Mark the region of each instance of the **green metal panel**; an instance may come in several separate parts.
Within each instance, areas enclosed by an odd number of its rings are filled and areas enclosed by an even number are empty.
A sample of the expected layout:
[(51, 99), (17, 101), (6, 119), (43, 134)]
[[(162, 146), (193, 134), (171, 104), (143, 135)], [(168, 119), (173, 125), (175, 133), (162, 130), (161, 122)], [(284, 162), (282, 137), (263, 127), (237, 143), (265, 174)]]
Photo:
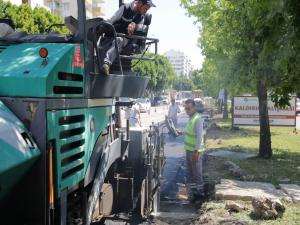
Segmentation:
[(29, 148), (24, 139), (22, 138), (21, 133), (26, 132), (28, 133), (25, 127), (11, 111), (0, 100), (0, 188), (1, 186), (0, 195), (0, 200), (13, 189), (13, 188), (17, 183), (29, 169), (40, 155), (40, 151), (36, 146), (33, 148)]
[[(47, 112), (47, 140), (55, 140), (55, 169), (54, 173), (55, 187), (55, 195), (59, 198), (61, 190), (66, 188), (70, 189), (84, 179), (88, 164), (95, 144), (100, 134), (109, 124), (111, 115), (111, 106), (101, 107), (52, 111)], [(91, 120), (93, 120), (95, 125), (95, 131), (92, 133), (90, 126)], [(74, 120), (68, 122), (67, 118), (76, 117), (82, 119)], [(62, 121), (63, 117), (67, 119), (63, 123)], [(77, 132), (71, 132), (75, 130), (77, 129)], [(83, 128), (85, 129), (78, 129)]]
[[(58, 94), (53, 93), (54, 86), (81, 87), (83, 90), (84, 84), (84, 79), (81, 81), (61, 80), (57, 77), (59, 72), (69, 73), (73, 74), (74, 73), (83, 76), (84, 72), (83, 66), (84, 56), (82, 47), (78, 44), (56, 43), (26, 43), (6, 45), (0, 42), (0, 46), (4, 48), (0, 54), (0, 96), (10, 96), (33, 97), (82, 97), (84, 92), (79, 94), (70, 94), (66, 93)], [(43, 64), (43, 60), (39, 55), (39, 50), (43, 47), (48, 50), (47, 64)], [(82, 60), (82, 64), (78, 66), (74, 62), (75, 52), (77, 48), (77, 54), (79, 49)]]

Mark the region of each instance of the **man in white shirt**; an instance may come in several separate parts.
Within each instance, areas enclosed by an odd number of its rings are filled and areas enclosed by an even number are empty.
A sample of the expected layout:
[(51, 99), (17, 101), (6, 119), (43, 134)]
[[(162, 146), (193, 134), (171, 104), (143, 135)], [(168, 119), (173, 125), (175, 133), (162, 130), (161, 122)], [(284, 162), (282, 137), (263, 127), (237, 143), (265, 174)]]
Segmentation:
[(176, 104), (175, 103), (175, 99), (171, 99), (171, 105), (169, 106), (168, 113), (168, 119), (172, 120), (173, 123), (176, 129), (178, 122), (177, 114), (180, 113), (180, 109), (178, 105)]
[(136, 102), (132, 107), (129, 108), (129, 111), (126, 116), (129, 116), (129, 126), (132, 127), (141, 127), (140, 109), (139, 105)]

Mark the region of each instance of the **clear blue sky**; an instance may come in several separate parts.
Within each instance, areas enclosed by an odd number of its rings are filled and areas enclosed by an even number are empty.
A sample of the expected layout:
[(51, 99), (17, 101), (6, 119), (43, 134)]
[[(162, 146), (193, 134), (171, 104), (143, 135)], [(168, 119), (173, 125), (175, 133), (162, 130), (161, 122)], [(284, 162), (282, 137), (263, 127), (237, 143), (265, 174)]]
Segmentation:
[[(199, 36), (198, 25), (194, 25), (195, 18), (190, 18), (186, 15), (186, 11), (180, 7), (180, 0), (152, 0), (155, 5), (156, 3), (157, 8), (151, 8), (148, 12), (152, 14), (152, 23), (150, 27), (149, 34), (148, 36), (157, 38), (160, 40), (158, 50), (160, 55), (171, 49), (178, 50), (184, 52), (191, 60), (195, 68), (202, 68), (203, 57), (201, 53), (201, 49), (197, 45), (197, 40)], [(105, 11), (105, 15), (104, 18), (109, 18), (118, 8), (119, 0), (106, 0), (102, 5)], [(130, 2), (130, 0), (126, 0), (123, 2)]]

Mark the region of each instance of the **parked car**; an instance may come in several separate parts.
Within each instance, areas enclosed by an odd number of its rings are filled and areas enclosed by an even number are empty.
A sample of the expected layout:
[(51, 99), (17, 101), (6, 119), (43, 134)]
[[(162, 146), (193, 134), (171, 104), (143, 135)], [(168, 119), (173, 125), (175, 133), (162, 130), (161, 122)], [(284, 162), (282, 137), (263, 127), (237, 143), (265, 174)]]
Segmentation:
[(182, 100), (176, 99), (175, 101), (175, 105), (176, 104), (180, 106), (182, 102)]
[(147, 98), (138, 98), (137, 100), (136, 98), (136, 103), (139, 104), (140, 108), (140, 112), (148, 112), (148, 113), (150, 112), (151, 104), (149, 99)]
[(210, 115), (206, 113), (202, 113), (201, 116), (201, 117), (203, 121), (203, 127), (206, 128), (208, 127), (210, 120)]
[(162, 97), (158, 96), (155, 96), (152, 101), (151, 104), (153, 106), (157, 106), (161, 104), (162, 102)]
[(194, 99), (195, 103), (196, 110), (198, 113), (202, 113), (204, 110), (204, 106), (205, 104), (203, 99), (199, 98), (196, 98)]
[(170, 105), (169, 97), (165, 96), (162, 96), (162, 104), (168, 105), (169, 103)]
[(297, 98), (296, 101), (296, 113), (299, 114), (300, 114), (300, 98)]

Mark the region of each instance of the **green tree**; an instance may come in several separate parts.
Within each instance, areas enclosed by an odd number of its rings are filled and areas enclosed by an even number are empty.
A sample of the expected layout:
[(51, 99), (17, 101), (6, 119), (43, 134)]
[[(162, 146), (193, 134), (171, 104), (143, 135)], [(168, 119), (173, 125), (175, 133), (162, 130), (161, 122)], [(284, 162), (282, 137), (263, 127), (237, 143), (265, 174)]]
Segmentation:
[(153, 61), (141, 61), (133, 60), (132, 64), (133, 66), (133, 71), (141, 76), (146, 76), (151, 78), (147, 88), (148, 93), (159, 93), (171, 86), (171, 83), (174, 77), (176, 76), (174, 71), (169, 61), (165, 56), (159, 55), (155, 55), (150, 53), (146, 53), (144, 57), (151, 58), (155, 58), (155, 60)]
[[(22, 4), (19, 6), (14, 5), (9, 2), (4, 1), (0, 0), (0, 18), (5, 18), (10, 19), (14, 22), (16, 30), (25, 31), (31, 34), (37, 33), (40, 34), (46, 33), (47, 30), (52, 24), (63, 23), (63, 19), (58, 16), (53, 14), (49, 11), (44, 8), (40, 7), (35, 7), (37, 8), (32, 9), (30, 5), (26, 4)], [(62, 28), (55, 28), (54, 30), (60, 31), (62, 33), (68, 33), (68, 29), (64, 27)]]
[(194, 85), (192, 80), (184, 76), (179, 76), (181, 77), (175, 77), (173, 80), (173, 89), (175, 89), (177, 91), (193, 91), (191, 90), (195, 89)]
[(203, 77), (202, 79), (203, 71), (201, 70), (194, 70), (193, 72), (192, 70), (191, 79), (195, 88), (198, 89), (202, 89)]
[(216, 70), (215, 65), (208, 60), (206, 60), (203, 65), (203, 69), (201, 70), (196, 70), (192, 72), (191, 78), (196, 89), (201, 89), (203, 92), (205, 96), (209, 96), (216, 97), (218, 96), (219, 91), (222, 87), (221, 83), (219, 82), (218, 81), (217, 71)]
[(197, 20), (201, 25), (201, 36), (199, 40), (207, 61), (213, 64), (217, 73), (218, 81), (232, 92), (237, 93), (247, 90), (258, 94), (259, 102), (260, 136), (259, 155), (267, 159), (272, 156), (271, 140), (267, 106), (267, 93), (272, 92), (272, 98), (277, 105), (284, 106), (288, 103), (289, 94), (295, 90), (299, 84), (299, 73), (300, 69), (299, 52), (300, 43), (299, 38), (299, 10), (300, 6), (297, 0), (278, 0), (254, 1), (242, 0), (238, 1), (222, 0), (204, 0), (195, 2), (191, 0), (181, 0), (182, 4), (188, 11), (190, 15), (196, 16)]

